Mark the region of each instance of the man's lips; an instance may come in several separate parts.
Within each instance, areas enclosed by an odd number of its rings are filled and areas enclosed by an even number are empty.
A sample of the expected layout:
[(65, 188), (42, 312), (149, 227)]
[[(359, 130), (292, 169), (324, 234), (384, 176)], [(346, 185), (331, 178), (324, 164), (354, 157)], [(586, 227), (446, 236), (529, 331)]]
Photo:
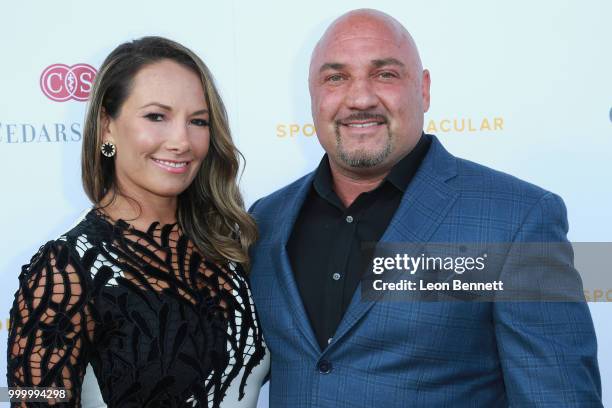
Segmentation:
[(373, 121), (368, 121), (366, 122), (355, 122), (341, 123), (342, 127), (343, 126), (354, 128), (366, 128), (370, 127), (383, 125), (385, 122)]
[(379, 126), (384, 125), (388, 122), (385, 117), (381, 115), (355, 115), (342, 119), (337, 122), (340, 125), (345, 127), (361, 129), (365, 128)]

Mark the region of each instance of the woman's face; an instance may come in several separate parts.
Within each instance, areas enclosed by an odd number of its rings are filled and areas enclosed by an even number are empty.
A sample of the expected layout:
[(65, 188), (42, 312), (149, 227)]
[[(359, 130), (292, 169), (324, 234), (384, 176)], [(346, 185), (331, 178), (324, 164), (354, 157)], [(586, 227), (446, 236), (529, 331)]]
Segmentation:
[(171, 60), (163, 60), (142, 68), (135, 76), (128, 96), (115, 119), (109, 118), (104, 119), (104, 142), (110, 141), (116, 145), (115, 166), (116, 181), (122, 193), (139, 201), (145, 201), (160, 197), (173, 198), (186, 190), (195, 177), (209, 149), (210, 133), (208, 108), (200, 78), (195, 72)]

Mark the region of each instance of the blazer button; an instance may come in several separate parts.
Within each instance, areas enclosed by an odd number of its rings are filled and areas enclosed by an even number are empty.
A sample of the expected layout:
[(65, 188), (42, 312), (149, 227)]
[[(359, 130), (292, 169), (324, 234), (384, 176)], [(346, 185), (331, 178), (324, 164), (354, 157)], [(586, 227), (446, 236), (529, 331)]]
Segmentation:
[(331, 372), (333, 367), (331, 363), (332, 362), (330, 362), (326, 360), (321, 360), (317, 365), (317, 367), (320, 373), (323, 374), (327, 374)]

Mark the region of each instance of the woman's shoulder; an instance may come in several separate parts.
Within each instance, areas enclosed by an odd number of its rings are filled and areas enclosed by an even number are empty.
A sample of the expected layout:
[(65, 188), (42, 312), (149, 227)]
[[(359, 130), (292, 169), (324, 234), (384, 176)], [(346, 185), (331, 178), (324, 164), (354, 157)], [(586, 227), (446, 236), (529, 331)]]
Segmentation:
[(22, 266), (21, 277), (34, 274), (43, 270), (64, 270), (69, 264), (78, 274), (81, 269), (81, 261), (86, 251), (94, 246), (96, 242), (100, 242), (107, 233), (105, 226), (94, 210), (88, 210), (81, 215), (73, 224), (68, 231), (56, 238), (45, 242), (31, 258), (29, 262)]
[(101, 239), (109, 236), (113, 231), (113, 227), (110, 223), (106, 221), (104, 217), (97, 209), (93, 208), (83, 212), (67, 231), (56, 240), (72, 243), (80, 237), (90, 237), (90, 240)]

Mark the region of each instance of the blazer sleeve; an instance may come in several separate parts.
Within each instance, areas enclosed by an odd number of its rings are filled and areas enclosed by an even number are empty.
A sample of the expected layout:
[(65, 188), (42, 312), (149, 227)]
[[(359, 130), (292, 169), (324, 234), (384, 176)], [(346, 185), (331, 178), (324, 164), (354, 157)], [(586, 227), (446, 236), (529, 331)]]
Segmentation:
[[(512, 301), (494, 303), (493, 312), (497, 345), (510, 407), (602, 407), (601, 396), (601, 383), (597, 360), (597, 344), (593, 323), (587, 304), (583, 301), (561, 302)], [(525, 243), (545, 243), (550, 242), (567, 243), (568, 222), (565, 206), (561, 198), (551, 193), (546, 193), (529, 211), (515, 237), (512, 246), (519, 246)], [(557, 263), (570, 265), (573, 271), (573, 254), (568, 244), (569, 252), (553, 251)], [(511, 273), (526, 272), (526, 277), (531, 271), (513, 271)]]
[(89, 346), (94, 327), (88, 296), (87, 285), (78, 259), (64, 241), (48, 241), (23, 269), (19, 278), (19, 285), (10, 314), (11, 323), (8, 337), (7, 358), (7, 382), (10, 387), (62, 387), (70, 391), (70, 402), (57, 404), (54, 406), (80, 406), (80, 392), (86, 365)]

